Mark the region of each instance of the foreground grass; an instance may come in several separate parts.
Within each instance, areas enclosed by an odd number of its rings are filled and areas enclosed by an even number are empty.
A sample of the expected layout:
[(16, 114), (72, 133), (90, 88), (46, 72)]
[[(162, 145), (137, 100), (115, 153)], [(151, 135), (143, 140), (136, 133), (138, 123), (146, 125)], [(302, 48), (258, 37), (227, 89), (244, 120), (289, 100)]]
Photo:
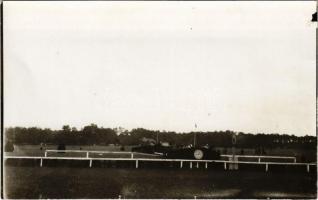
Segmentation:
[(269, 197), (276, 198), (316, 198), (316, 175), (304, 173), (273, 173), (242, 171), (204, 170), (154, 169), (127, 169), (105, 168), (94, 168), (54, 167), (46, 167), (22, 166), (24, 167), (7, 166), (5, 169), (5, 198), (31, 198), (35, 199), (42, 198), (116, 198), (120, 195), (124, 198), (194, 198), (195, 195), (198, 198), (265, 198)]

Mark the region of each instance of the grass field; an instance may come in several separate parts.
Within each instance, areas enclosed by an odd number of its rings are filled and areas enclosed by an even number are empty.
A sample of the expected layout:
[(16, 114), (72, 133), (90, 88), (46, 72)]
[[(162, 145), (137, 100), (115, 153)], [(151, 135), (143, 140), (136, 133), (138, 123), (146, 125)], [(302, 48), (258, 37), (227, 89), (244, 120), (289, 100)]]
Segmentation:
[(292, 173), (278, 172), (240, 171), (206, 170), (153, 169), (139, 169), (97, 168), (75, 167), (43, 167), (25, 166), (21, 167), (13, 166), (5, 166), (5, 198), (32, 198), (36, 199), (41, 198), (116, 198), (120, 195), (124, 198), (194, 198), (195, 195), (198, 198), (265, 198), (269, 197), (274, 198), (316, 198), (316, 174), (310, 173)]

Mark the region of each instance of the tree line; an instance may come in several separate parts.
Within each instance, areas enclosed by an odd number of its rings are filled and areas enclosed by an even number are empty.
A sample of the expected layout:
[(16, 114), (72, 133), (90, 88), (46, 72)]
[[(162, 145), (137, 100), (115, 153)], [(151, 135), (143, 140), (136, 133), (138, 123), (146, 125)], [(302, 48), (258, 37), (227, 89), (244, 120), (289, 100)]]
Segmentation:
[[(115, 128), (115, 129), (99, 127), (95, 124), (91, 124), (78, 130), (74, 127), (72, 128), (68, 125), (63, 126), (61, 130), (44, 129), (36, 127), (27, 128), (23, 127), (10, 127), (5, 129), (5, 141), (14, 144), (30, 144), (37, 145), (43, 143), (47, 144), (84, 145), (107, 145), (112, 144), (124, 146), (131, 145), (138, 145), (142, 144), (142, 138), (148, 138), (157, 141), (158, 138), (160, 142), (167, 142), (172, 146), (179, 147), (193, 145), (194, 135), (196, 133), (196, 144), (199, 146), (207, 145), (217, 147), (232, 147), (232, 139), (234, 132), (229, 130), (224, 131), (198, 132), (179, 133), (168, 131), (163, 131), (149, 130), (142, 128), (133, 129), (129, 131), (122, 128)], [(276, 147), (292, 148), (315, 149), (317, 145), (317, 140), (315, 136), (301, 136), (274, 134), (265, 134), (261, 133), (255, 134), (251, 134), (240, 132), (236, 134), (236, 146), (242, 148), (257, 148), (261, 147), (268, 148), (278, 148)]]

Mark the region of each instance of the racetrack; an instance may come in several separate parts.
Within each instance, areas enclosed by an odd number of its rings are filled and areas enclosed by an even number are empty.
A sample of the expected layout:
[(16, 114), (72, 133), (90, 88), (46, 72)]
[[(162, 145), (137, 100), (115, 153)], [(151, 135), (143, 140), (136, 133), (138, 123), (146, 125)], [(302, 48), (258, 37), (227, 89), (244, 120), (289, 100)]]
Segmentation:
[[(181, 170), (178, 162), (139, 162), (139, 169), (135, 169), (135, 162), (127, 161), (116, 162), (108, 160), (95, 160), (91, 168), (89, 166), (89, 160), (45, 160), (40, 168), (40, 160), (31, 159), (27, 160), (12, 159), (5, 161), (5, 198), (31, 198), (35, 199), (42, 198), (118, 198), (120, 194), (122, 198), (195, 198), (239, 198), (316, 198), (316, 169), (312, 169), (307, 173), (304, 166), (293, 167), (285, 166), (271, 166), (269, 171), (265, 172), (264, 165), (240, 165), (240, 170), (236, 171), (224, 170), (223, 163), (210, 164), (208, 169), (204, 169), (204, 163), (199, 164), (199, 168), (190, 169), (189, 163), (185, 163)], [(106, 149), (84, 149), (94, 151), (117, 151), (117, 153), (109, 152), (90, 153), (89, 158), (131, 158), (131, 153), (127, 151), (118, 152), (117, 147), (111, 148)], [(45, 156), (45, 150), (28, 148), (17, 149), (13, 152), (9, 152), (4, 154), (15, 156)], [(47, 157), (87, 157), (86, 152), (69, 152), (63, 153), (47, 152)], [(154, 158), (154, 155), (134, 153), (134, 158)], [(78, 151), (78, 147), (72, 149)]]

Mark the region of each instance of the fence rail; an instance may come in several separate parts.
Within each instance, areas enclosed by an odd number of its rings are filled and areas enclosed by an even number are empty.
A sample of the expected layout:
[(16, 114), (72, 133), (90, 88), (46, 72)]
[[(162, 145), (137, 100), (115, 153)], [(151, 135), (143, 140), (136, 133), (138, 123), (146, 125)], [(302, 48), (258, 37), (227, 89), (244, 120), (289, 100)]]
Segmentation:
[[(236, 158), (257, 158), (259, 163), (260, 161), (261, 163), (261, 159), (267, 159), (265, 158), (270, 159), (290, 159), (294, 161), (295, 164), (296, 162), (296, 157), (292, 156), (269, 156), (253, 155), (235, 155)], [(232, 155), (221, 155), (221, 157), (226, 157), (231, 158), (234, 156)]]
[(130, 158), (134, 158), (134, 155), (143, 155), (156, 157), (160, 157), (161, 155), (156, 154), (152, 154), (136, 152), (120, 151), (98, 151), (80, 150), (45, 150), (45, 157), (49, 157), (48, 154), (49, 152), (62, 153), (85, 153), (86, 157), (86, 158), (90, 158), (90, 154), (125, 154), (130, 155)]
[[(89, 157), (66, 157), (46, 156), (4, 156), (4, 159), (39, 159), (41, 168), (43, 164), (43, 160), (85, 160), (89, 161), (89, 167), (92, 167), (92, 164), (94, 160), (105, 161), (134, 161), (137, 169), (140, 161), (145, 162), (179, 162), (180, 164), (180, 168), (183, 168), (183, 164), (185, 163), (189, 163), (190, 165), (191, 170), (193, 166), (193, 163), (196, 164), (196, 167), (199, 168), (199, 163), (205, 163), (205, 167), (207, 170), (208, 166), (208, 163), (223, 163), (224, 165), (224, 169), (227, 170), (230, 164), (244, 164), (265, 165), (265, 170), (267, 173), (268, 169), (268, 165), (285, 165), (302, 166), (306, 166), (308, 173), (310, 170), (310, 166), (315, 166), (318, 164), (314, 163), (302, 163), (280, 162), (264, 162), (242, 161), (219, 160), (199, 160), (177, 159), (172, 159), (150, 158), (111, 158)], [(88, 151), (84, 151), (82, 152), (86, 152)]]

